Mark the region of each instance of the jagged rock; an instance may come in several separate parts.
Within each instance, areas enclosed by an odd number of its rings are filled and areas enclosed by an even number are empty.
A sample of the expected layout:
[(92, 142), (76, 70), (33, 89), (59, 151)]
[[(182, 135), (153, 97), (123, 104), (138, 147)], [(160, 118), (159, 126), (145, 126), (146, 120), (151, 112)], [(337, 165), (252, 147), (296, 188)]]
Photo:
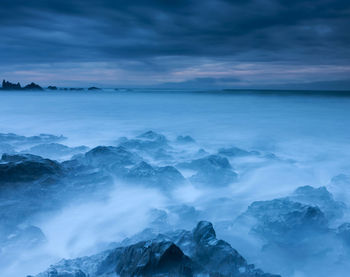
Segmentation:
[(171, 166), (159, 167), (154, 167), (143, 161), (142, 162), (131, 168), (126, 175), (125, 178), (130, 181), (154, 186), (163, 188), (167, 189), (173, 187), (173, 186), (184, 182), (185, 180), (181, 173), (175, 168)]
[[(254, 265), (249, 265), (242, 256), (225, 241), (217, 239), (212, 224), (201, 220), (192, 232), (181, 230), (165, 234), (161, 234), (148, 240), (139, 242), (131, 245), (118, 247), (93, 256), (80, 258), (72, 260), (63, 260), (57, 264), (52, 266), (45, 272), (38, 274), (37, 277), (52, 276), (58, 277), (73, 276), (78, 272), (84, 276), (94, 277), (111, 276), (115, 274), (122, 277), (134, 276), (210, 276), (231, 277), (235, 276), (240, 277), (269, 277), (278, 276), (264, 273), (260, 270), (254, 268)], [(149, 236), (153, 236), (153, 234), (149, 232)]]
[[(120, 257), (116, 269), (116, 273), (122, 277), (135, 276), (193, 276), (193, 272), (196, 268), (190, 258), (185, 255), (178, 246), (169, 241), (163, 241), (161, 242), (141, 242), (135, 245), (130, 246), (123, 249), (122, 253), (118, 253)], [(136, 263), (133, 261), (139, 261)]]
[(217, 186), (224, 186), (236, 181), (237, 177), (237, 173), (234, 172), (227, 158), (216, 155), (211, 155), (198, 159), (197, 159), (187, 163), (182, 163), (178, 165), (181, 168), (190, 169), (198, 172), (190, 178), (191, 182), (198, 184), (203, 184)]
[(189, 135), (185, 136), (180, 135), (180, 137), (179, 135), (176, 139), (176, 142), (181, 143), (195, 143), (195, 140), (190, 136)]
[(102, 90), (100, 88), (94, 87), (89, 87), (88, 89), (89, 91), (96, 90), (94, 91), (98, 90)]
[(37, 84), (36, 84), (33, 82), (23, 87), (23, 90), (31, 90), (42, 91), (43, 89), (42, 87)]
[(9, 183), (27, 182), (31, 182), (61, 174), (62, 172), (62, 168), (59, 163), (48, 159), (44, 159), (39, 156), (32, 155), (28, 154), (20, 155), (13, 155), (3, 154), (0, 163), (0, 184)]
[(46, 89), (51, 90), (57, 90), (59, 89), (55, 86), (48, 86), (48, 88)]
[(20, 90), (22, 89), (20, 83), (15, 84), (7, 81), (3, 80), (2, 85), (2, 90)]

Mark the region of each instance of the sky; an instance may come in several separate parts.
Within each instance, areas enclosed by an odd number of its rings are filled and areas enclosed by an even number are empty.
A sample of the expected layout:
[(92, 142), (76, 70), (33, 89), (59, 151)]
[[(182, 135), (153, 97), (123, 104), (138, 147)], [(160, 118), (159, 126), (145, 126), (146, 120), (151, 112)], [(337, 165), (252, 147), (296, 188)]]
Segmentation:
[(25, 84), (34, 81), (44, 86), (51, 85), (64, 86), (139, 87), (194, 88), (270, 88), (350, 89), (350, 0), (344, 0), (147, 0), (30, 0), (2, 0), (0, 12), (0, 78)]

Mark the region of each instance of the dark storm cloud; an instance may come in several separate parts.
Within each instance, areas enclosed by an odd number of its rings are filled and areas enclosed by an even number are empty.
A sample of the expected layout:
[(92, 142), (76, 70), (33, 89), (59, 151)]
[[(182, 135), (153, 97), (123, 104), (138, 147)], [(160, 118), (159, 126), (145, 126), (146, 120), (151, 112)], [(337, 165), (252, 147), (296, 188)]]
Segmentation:
[[(3, 0), (0, 12), (0, 57), (2, 65), (77, 62), (117, 62), (121, 66), (132, 66), (132, 60), (143, 64), (143, 70), (171, 70), (175, 67), (185, 67), (184, 63), (177, 64), (177, 60), (186, 59), (188, 64), (202, 58), (220, 62), (224, 61), (241, 62), (284, 62), (296, 64), (333, 65), (350, 64), (350, 31), (350, 0), (344, 0), (239, 0), (193, 1), (141, 0), (128, 1), (114, 0), (32, 0)], [(164, 65), (164, 60), (170, 61)], [(163, 61), (160, 66), (159, 60)]]
[[(102, 60), (106, 58), (169, 56), (233, 56), (245, 54), (252, 50), (262, 51), (252, 56), (246, 55), (244, 59), (268, 59), (274, 57), (275, 51), (291, 51), (289, 59), (295, 55), (324, 53), (334, 58), (349, 58), (347, 48), (350, 41), (350, 32), (346, 31), (350, 21), (350, 2), (345, 0), (293, 1), (282, 0), (278, 1), (269, 0), (227, 1), (136, 1), (80, 0), (70, 1), (64, 0), (38, 1), (4, 0), (0, 14), (1, 35), (4, 40), (1, 44), (3, 60), (13, 61), (21, 58), (35, 61), (64, 59)], [(42, 55), (42, 51), (46, 51), (46, 55)]]

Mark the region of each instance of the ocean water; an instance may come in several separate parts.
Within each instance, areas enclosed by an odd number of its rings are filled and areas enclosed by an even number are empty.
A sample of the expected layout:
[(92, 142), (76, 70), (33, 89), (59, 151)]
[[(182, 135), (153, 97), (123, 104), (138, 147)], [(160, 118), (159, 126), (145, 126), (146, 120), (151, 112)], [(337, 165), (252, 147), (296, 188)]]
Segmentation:
[[(227, 196), (237, 202), (237, 206), (230, 206), (217, 212), (207, 212), (208, 219), (216, 223), (216, 219), (233, 218), (241, 213), (254, 201), (272, 199), (285, 196), (298, 187), (309, 185), (315, 187), (328, 186), (335, 175), (350, 173), (350, 97), (329, 94), (321, 95), (315, 94), (279, 93), (267, 94), (224, 92), (220, 91), (202, 92), (139, 89), (131, 91), (62, 92), (0, 92), (0, 133), (12, 133), (28, 136), (44, 133), (67, 136), (65, 144), (69, 146), (85, 145), (91, 148), (100, 145), (115, 145), (118, 138), (123, 136), (132, 137), (149, 130), (163, 134), (171, 140), (180, 135), (189, 135), (195, 139), (199, 148), (203, 148), (209, 153), (215, 153), (219, 148), (233, 146), (248, 150), (274, 154), (279, 159), (272, 163), (261, 163), (254, 161), (237, 159), (230, 161), (234, 169), (241, 175), (239, 181), (227, 188), (218, 187), (182, 189), (175, 191), (171, 201), (193, 206), (199, 209), (209, 209), (206, 205), (214, 195), (217, 199)], [(81, 255), (93, 247), (84, 240), (74, 246), (74, 252), (70, 249), (69, 242), (73, 236), (84, 230), (84, 221), (100, 215), (96, 210), (106, 211), (117, 206), (110, 202), (107, 207), (102, 207), (98, 204), (95, 211), (86, 209), (85, 219), (68, 231), (58, 239), (57, 226), (65, 225), (65, 218), (80, 211), (82, 207), (68, 209), (56, 218), (49, 218), (45, 224), (40, 225), (49, 238), (50, 254), (53, 258), (42, 264), (43, 269), (58, 258), (69, 258)], [(259, 257), (259, 251), (253, 249), (255, 244), (243, 243), (235, 236), (231, 236), (219, 228), (217, 232), (224, 237), (251, 262), (268, 271), (287, 272), (287, 276), (310, 276), (310, 267), (316, 266), (313, 262), (307, 269), (287, 270), (276, 265), (266, 264)], [(139, 205), (129, 207), (130, 211), (143, 207), (154, 200), (161, 207), (168, 199), (160, 192), (143, 191), (135, 200)], [(141, 229), (132, 224), (124, 226), (120, 233), (130, 235)], [(122, 194), (122, 198), (131, 198), (138, 192), (126, 190)], [(335, 190), (333, 195), (344, 201), (350, 198)], [(121, 220), (125, 219), (117, 213), (108, 215), (105, 222), (111, 222), (114, 215)], [(130, 212), (129, 217), (134, 218), (143, 217), (142, 213)], [(95, 225), (84, 236), (90, 237), (96, 229)], [(115, 201), (120, 202), (120, 196), (116, 196)], [(28, 266), (29, 273), (35, 270)], [(315, 276), (320, 273), (315, 270)], [(141, 227), (148, 227), (146, 223)]]

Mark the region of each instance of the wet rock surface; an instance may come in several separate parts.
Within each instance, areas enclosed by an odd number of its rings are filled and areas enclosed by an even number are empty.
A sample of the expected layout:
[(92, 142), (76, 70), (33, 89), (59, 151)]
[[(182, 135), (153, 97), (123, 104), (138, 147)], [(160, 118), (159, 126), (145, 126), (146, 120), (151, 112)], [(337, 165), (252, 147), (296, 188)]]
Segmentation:
[(113, 276), (114, 273), (120, 276), (213, 276), (239, 276), (272, 277), (277, 275), (267, 274), (247, 263), (243, 257), (225, 241), (217, 239), (213, 226), (210, 222), (201, 221), (192, 231), (179, 230), (171, 233), (157, 235), (151, 239), (122, 247), (118, 247), (90, 257), (79, 258), (74, 260), (63, 260), (46, 271), (40, 274), (35, 277), (54, 276), (60, 277), (67, 276), (88, 276), (92, 277), (105, 276)]

